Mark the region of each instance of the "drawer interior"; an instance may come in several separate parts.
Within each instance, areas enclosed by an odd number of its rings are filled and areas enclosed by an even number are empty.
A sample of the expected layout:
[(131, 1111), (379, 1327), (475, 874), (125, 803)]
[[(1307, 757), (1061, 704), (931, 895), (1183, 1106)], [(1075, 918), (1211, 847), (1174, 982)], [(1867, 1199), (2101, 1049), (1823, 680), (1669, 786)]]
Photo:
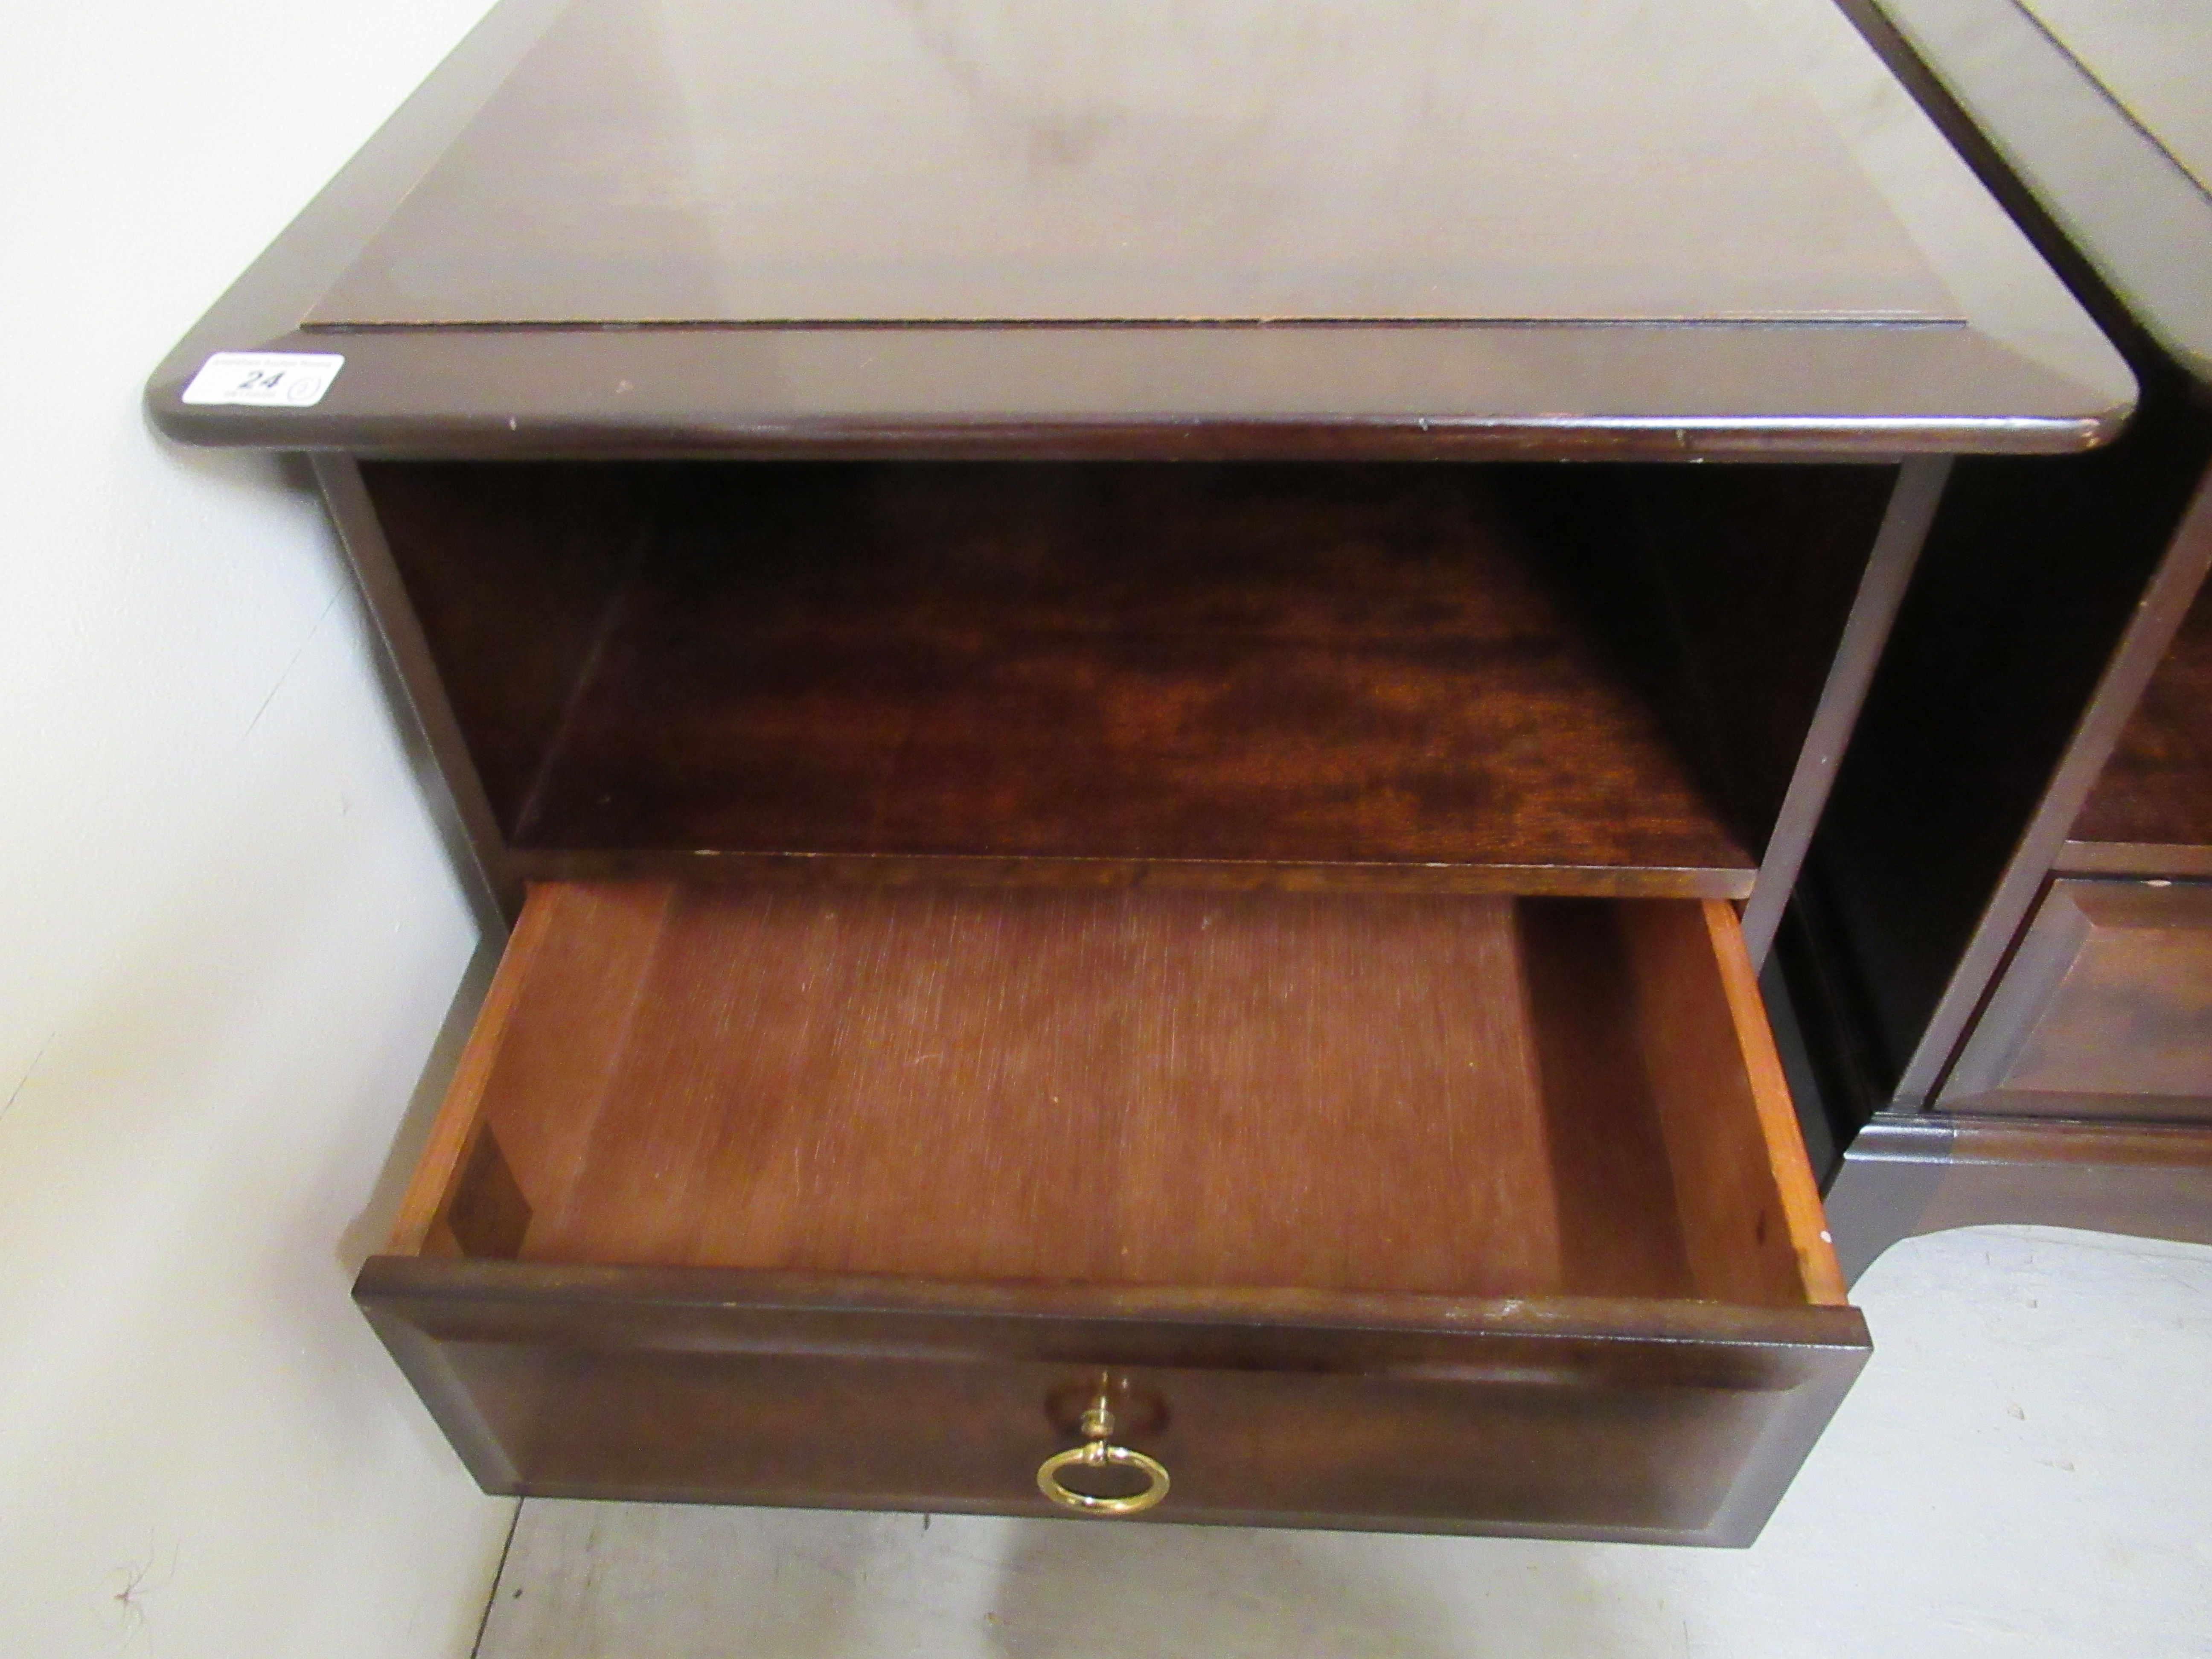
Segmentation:
[(971, 877), (1140, 879), (1171, 865), (1184, 883), (1744, 897), (1783, 801), (1894, 477), (1887, 467), (877, 464), (580, 465), (383, 462), (362, 469), (392, 562), (514, 868), (526, 879), (692, 873), (702, 865), (769, 866), (985, 862)]
[(1120, 888), (785, 887), (663, 881), (537, 884), (406, 1200), (392, 1251), (612, 1265), (690, 1265), (968, 1281), (1688, 1298), (1774, 1306), (1844, 1300), (1731, 907), (1718, 902)]

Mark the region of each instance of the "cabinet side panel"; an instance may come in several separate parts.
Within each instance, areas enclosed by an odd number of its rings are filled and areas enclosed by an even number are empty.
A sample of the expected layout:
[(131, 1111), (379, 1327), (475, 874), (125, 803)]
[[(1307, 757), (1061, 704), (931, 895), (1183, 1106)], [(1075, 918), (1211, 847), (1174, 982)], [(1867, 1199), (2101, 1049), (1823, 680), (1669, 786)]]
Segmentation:
[[(1828, 664), (1802, 725), (1783, 726), (1768, 747), (1776, 769), (1789, 765), (1755, 889), (1741, 918), (1746, 948), (1754, 969), (1764, 965), (1827, 799), (1834, 778), (1943, 490), (1951, 463), (1948, 459), (1923, 459), (1905, 463), (1894, 476), (1883, 514), (1832, 646), (1820, 659)], [(1740, 626), (1722, 631), (1709, 642), (1712, 660), (1731, 662), (1729, 639), (1748, 641), (1766, 635), (1753, 613), (1739, 613), (1731, 619)], [(1757, 708), (1765, 701), (1758, 677), (1739, 675), (1715, 701), (1724, 709)], [(1771, 657), (1757, 666), (1772, 674), (1778, 664)], [(1784, 649), (1805, 650), (1794, 641)]]
[(391, 706), (449, 855), (483, 928), (496, 938), (513, 921), (521, 905), (520, 884), (507, 860), (504, 837), (469, 750), (469, 746), (357, 464), (346, 456), (323, 454), (311, 462), (314, 476), (382, 647), (377, 657)]
[[(1780, 467), (1717, 471), (1705, 468), (1640, 468), (1633, 474), (1635, 511), (1654, 559), (1665, 616), (1679, 639), (1687, 696), (1738, 834), (1753, 848), (1765, 849), (1774, 834), (1898, 479), (1894, 469)], [(1879, 649), (1879, 631), (1865, 648)]]
[(663, 474), (655, 469), (612, 465), (371, 463), (361, 468), (393, 562), (501, 830), (511, 839), (588, 665), (612, 619), (619, 594), (651, 534), (650, 511)]

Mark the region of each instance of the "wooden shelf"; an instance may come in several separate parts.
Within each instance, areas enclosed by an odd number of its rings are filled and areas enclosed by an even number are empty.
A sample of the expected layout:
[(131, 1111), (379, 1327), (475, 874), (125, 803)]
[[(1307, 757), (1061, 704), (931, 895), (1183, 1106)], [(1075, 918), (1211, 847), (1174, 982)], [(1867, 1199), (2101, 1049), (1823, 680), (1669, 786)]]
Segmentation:
[(2212, 586), (2201, 592), (2130, 720), (2075, 823), (2058, 866), (2069, 872), (2175, 876), (2212, 875)]
[[(605, 480), (535, 494), (537, 551), (501, 553), (523, 535), (484, 495), (501, 469), (377, 467), (371, 478), (425, 627), (525, 875), (793, 868), (862, 879), (973, 867), (988, 879), (1195, 882), (1742, 896), (1754, 867), (1655, 713), (1641, 666), (1591, 624), (1632, 577), (1626, 525), (1597, 558), (1555, 556), (1542, 482), (1506, 468), (1361, 466), (783, 465), (678, 470), (651, 475), (649, 508), (608, 506)], [(509, 604), (553, 605), (565, 584), (580, 596), (562, 627), (532, 624), (533, 662), (513, 663), (497, 635)], [(459, 567), (506, 558), (514, 570), (471, 584)], [(592, 554), (560, 554), (599, 515)], [(641, 513), (650, 526), (625, 544), (620, 527)], [(493, 605), (484, 591), (540, 590)]]
[(1784, 1225), (1711, 919), (1698, 903), (1458, 896), (935, 890), (796, 893), (749, 887), (611, 883), (538, 886), (453, 1096), (407, 1236), (453, 1252), (574, 1264), (709, 1267), (929, 1279), (1520, 1296), (1566, 1293), (1793, 1303), (1809, 1296)]

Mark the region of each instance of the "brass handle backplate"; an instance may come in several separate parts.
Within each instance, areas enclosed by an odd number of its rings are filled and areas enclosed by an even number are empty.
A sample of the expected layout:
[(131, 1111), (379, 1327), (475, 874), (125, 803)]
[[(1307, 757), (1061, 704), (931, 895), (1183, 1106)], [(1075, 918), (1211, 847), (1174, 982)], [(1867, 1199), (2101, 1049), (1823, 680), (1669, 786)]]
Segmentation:
[[(1103, 1389), (1082, 1415), (1081, 1428), (1085, 1444), (1053, 1455), (1040, 1466), (1036, 1476), (1039, 1490), (1054, 1503), (1078, 1512), (1098, 1516), (1127, 1516), (1154, 1508), (1167, 1494), (1170, 1483), (1169, 1473), (1160, 1462), (1141, 1452), (1110, 1443), (1116, 1424)], [(1148, 1482), (1146, 1491), (1126, 1497), (1103, 1498), (1074, 1491), (1059, 1480), (1060, 1471), (1071, 1468), (1098, 1468), (1109, 1467), (1131, 1468), (1142, 1472)]]

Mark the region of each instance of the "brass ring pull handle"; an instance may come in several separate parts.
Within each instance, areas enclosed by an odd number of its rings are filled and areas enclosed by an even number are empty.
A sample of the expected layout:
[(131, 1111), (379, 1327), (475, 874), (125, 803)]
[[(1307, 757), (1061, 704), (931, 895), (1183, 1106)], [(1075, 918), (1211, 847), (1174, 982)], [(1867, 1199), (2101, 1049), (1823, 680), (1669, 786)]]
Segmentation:
[[(1049, 1456), (1039, 1468), (1036, 1479), (1039, 1490), (1054, 1503), (1078, 1512), (1100, 1516), (1127, 1516), (1154, 1508), (1167, 1494), (1170, 1483), (1167, 1469), (1157, 1460), (1129, 1448), (1110, 1443), (1115, 1420), (1103, 1394), (1082, 1415), (1081, 1428), (1085, 1444)], [(1059, 1472), (1072, 1467), (1094, 1468), (1111, 1467), (1139, 1470), (1149, 1482), (1146, 1491), (1127, 1497), (1103, 1498), (1072, 1490), (1059, 1480)]]

